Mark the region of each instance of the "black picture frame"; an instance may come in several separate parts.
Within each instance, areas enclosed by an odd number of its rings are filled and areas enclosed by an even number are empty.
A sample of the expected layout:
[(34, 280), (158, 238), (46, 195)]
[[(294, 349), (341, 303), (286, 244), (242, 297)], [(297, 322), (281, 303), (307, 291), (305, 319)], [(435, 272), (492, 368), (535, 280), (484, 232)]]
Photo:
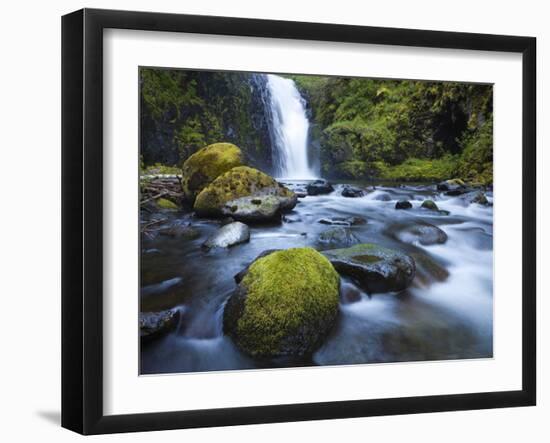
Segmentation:
[[(64, 16), (62, 20), (62, 426), (83, 434), (94, 434), (293, 421), (524, 406), (536, 405), (536, 38), (525, 37), (370, 27), (141, 12), (83, 9)], [(106, 416), (103, 412), (103, 318), (102, 277), (103, 257), (103, 147), (103, 30), (108, 28), (309, 40), (508, 52), (522, 54), (523, 77), (522, 118), (523, 197), (522, 352), (522, 389), (516, 391), (492, 392), (298, 404), (284, 404), (263, 406)]]

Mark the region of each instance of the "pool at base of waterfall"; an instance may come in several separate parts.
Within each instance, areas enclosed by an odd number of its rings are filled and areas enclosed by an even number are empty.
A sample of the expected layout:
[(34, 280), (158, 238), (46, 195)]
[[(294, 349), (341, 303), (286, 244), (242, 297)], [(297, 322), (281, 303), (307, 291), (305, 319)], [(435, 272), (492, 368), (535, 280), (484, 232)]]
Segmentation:
[[(176, 222), (193, 227), (194, 235), (156, 235), (142, 239), (140, 263), (141, 283), (140, 307), (142, 313), (178, 309), (177, 324), (160, 336), (140, 343), (140, 374), (178, 373), (257, 368), (357, 364), (483, 358), (491, 358), (493, 354), (493, 218), (492, 193), (486, 192), (487, 204), (473, 203), (463, 196), (447, 196), (431, 184), (391, 185), (354, 182), (333, 184), (335, 189), (327, 194), (302, 196), (294, 209), (283, 216), (281, 222), (264, 225), (249, 225), (250, 239), (230, 247), (207, 250), (201, 245), (227, 221), (196, 217), (192, 212), (162, 211), (165, 225)], [(223, 314), (228, 299), (238, 286), (234, 277), (265, 250), (310, 247), (320, 251), (333, 248), (341, 241), (353, 243), (372, 243), (407, 254), (416, 260), (416, 275), (409, 287), (401, 292), (368, 293), (353, 280), (342, 274), (337, 318), (327, 337), (308, 355), (290, 359), (258, 359), (242, 351), (232, 338), (224, 333)], [(290, 189), (306, 189), (309, 180), (282, 180)], [(347, 184), (363, 191), (352, 198), (342, 195)], [(410, 209), (395, 209), (399, 201), (410, 201)], [(434, 201), (437, 210), (421, 206), (427, 200)], [(345, 235), (326, 233), (337, 228), (345, 230)], [(420, 230), (418, 226), (434, 226), (429, 230)], [(147, 214), (141, 216), (154, 217), (159, 214)], [(431, 237), (420, 237), (429, 231)]]

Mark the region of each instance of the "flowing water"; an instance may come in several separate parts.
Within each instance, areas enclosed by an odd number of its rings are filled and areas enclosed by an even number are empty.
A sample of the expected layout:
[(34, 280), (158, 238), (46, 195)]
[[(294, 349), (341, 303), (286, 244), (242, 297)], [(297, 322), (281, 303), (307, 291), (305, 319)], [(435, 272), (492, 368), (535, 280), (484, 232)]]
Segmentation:
[(308, 141), (309, 121), (307, 117), (305, 102), (301, 96), (293, 80), (284, 78), (270, 73), (267, 77), (267, 85), (270, 95), (273, 135), (275, 147), (275, 154), (276, 176), (291, 179), (311, 179), (316, 178), (317, 174), (309, 164), (308, 155)]
[[(225, 250), (204, 251), (200, 246), (220, 225), (218, 221), (194, 219), (190, 214), (176, 213), (168, 217), (190, 221), (201, 233), (200, 238), (189, 240), (160, 236), (142, 243), (141, 275), (142, 279), (141, 307), (144, 312), (178, 307), (181, 311), (179, 328), (164, 337), (142, 346), (141, 372), (145, 374), (159, 373), (240, 369), (273, 366), (325, 365), (492, 357), (493, 305), (492, 267), (493, 247), (493, 208), (466, 203), (459, 197), (448, 197), (436, 191), (434, 186), (377, 186), (375, 190), (360, 198), (344, 198), (339, 184), (332, 194), (304, 197), (281, 224), (270, 226), (251, 226), (251, 241)], [(302, 361), (268, 363), (254, 361), (239, 351), (231, 339), (223, 335), (222, 318), (224, 304), (236, 285), (233, 276), (265, 249), (311, 246), (322, 250), (318, 235), (331, 227), (317, 222), (323, 218), (336, 216), (360, 216), (368, 219), (368, 224), (349, 227), (360, 242), (369, 242), (427, 257), (449, 273), (447, 278), (426, 277), (420, 271), (409, 289), (399, 294), (388, 293), (368, 295), (346, 280), (342, 279), (342, 296), (337, 323), (322, 347)], [(410, 224), (424, 221), (440, 227), (448, 236), (447, 243), (424, 247), (404, 237), (396, 238), (391, 229), (394, 224)], [(441, 209), (450, 211), (450, 215), (441, 215), (418, 207), (425, 198), (432, 198)], [(395, 210), (395, 202), (406, 198), (414, 204), (411, 210)], [(303, 181), (287, 183), (291, 187), (303, 187)]]

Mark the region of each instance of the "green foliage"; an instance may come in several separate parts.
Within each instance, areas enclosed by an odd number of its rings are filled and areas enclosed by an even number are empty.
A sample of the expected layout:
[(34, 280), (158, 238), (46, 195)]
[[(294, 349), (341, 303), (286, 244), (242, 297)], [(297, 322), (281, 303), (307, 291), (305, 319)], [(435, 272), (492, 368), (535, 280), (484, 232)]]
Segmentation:
[(252, 95), (252, 75), (243, 73), (160, 69), (156, 68), (140, 68), (141, 127), (141, 151), (145, 165), (149, 165), (159, 162), (164, 164), (180, 166), (188, 157), (204, 146), (222, 141), (227, 141), (240, 146), (253, 164), (268, 164), (271, 160), (269, 137), (265, 120), (258, 114), (263, 111), (260, 97)]
[(411, 158), (398, 165), (392, 166), (388, 165), (382, 161), (373, 162), (373, 166), (377, 172), (377, 176), (386, 180), (411, 182), (428, 181), (442, 181), (455, 175), (457, 163), (457, 158), (448, 154), (447, 156), (437, 159), (421, 159)]
[(479, 180), (487, 183), (491, 181), (492, 159), (492, 135), (486, 127), (492, 120), (492, 86), (449, 82), (399, 81), (391, 80), (306, 76), (292, 76), (299, 88), (307, 98), (315, 121), (323, 130), (320, 138), (322, 169), (326, 176), (337, 178), (369, 178), (374, 176), (398, 180), (437, 180), (447, 178), (450, 172), (459, 171), (466, 178)]
[(485, 123), (482, 127), (466, 136), (463, 141), (463, 152), (457, 170), (458, 175), (469, 181), (484, 185), (491, 184), (493, 180), (493, 124), (492, 119)]
[(247, 294), (244, 311), (238, 321), (236, 335), (240, 347), (252, 356), (277, 356), (285, 353), (285, 342), (291, 337), (298, 336), (307, 343), (311, 351), (334, 321), (338, 312), (339, 292), (339, 276), (327, 259), (312, 248), (295, 248), (273, 253), (253, 263), (241, 284), (246, 288)]

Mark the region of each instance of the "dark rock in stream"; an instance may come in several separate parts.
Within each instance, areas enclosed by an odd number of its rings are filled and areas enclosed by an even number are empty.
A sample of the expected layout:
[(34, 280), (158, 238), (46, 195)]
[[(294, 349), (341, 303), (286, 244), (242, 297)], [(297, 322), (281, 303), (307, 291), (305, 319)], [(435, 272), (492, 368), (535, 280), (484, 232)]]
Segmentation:
[(426, 246), (436, 244), (441, 244), (447, 242), (447, 234), (442, 230), (436, 226), (425, 222), (415, 222), (417, 223), (403, 224), (395, 224), (390, 226), (386, 231), (394, 238), (405, 243), (413, 243), (418, 242), (422, 245)]
[(341, 247), (347, 247), (361, 242), (359, 238), (357, 238), (349, 228), (340, 227), (336, 227), (325, 231), (320, 234), (318, 238), (318, 242), (322, 245), (328, 247), (336, 248)]
[(361, 300), (362, 297), (361, 292), (355, 285), (341, 278), (340, 293), (340, 299), (343, 304), (350, 304)]
[(458, 179), (450, 179), (439, 183), (436, 187), (438, 191), (442, 191), (446, 192), (446, 195), (453, 196), (461, 195), (469, 190), (466, 185), (462, 180)]
[(248, 242), (250, 238), (250, 230), (246, 224), (239, 222), (235, 222), (222, 226), (219, 230), (206, 240), (202, 247), (206, 249), (219, 248), (227, 248), (241, 243)]
[(475, 203), (478, 204), (485, 206), (489, 206), (490, 204), (485, 194), (481, 191), (473, 191), (464, 194), (460, 197), (466, 202), (469, 204)]
[(334, 191), (333, 186), (327, 181), (323, 179), (318, 179), (307, 185), (307, 191), (308, 195), (317, 195), (328, 194)]
[(444, 282), (449, 276), (447, 269), (426, 254), (419, 252), (409, 254), (415, 259), (416, 269), (416, 281), (425, 286), (426, 286), (434, 282)]
[(439, 209), (437, 205), (433, 200), (427, 199), (423, 201), (421, 205), (421, 208), (435, 211), (439, 211)]
[(139, 316), (140, 338), (143, 341), (148, 341), (159, 337), (175, 329), (178, 324), (180, 317), (180, 311), (176, 309), (172, 310), (169, 310), (157, 312), (141, 312)]
[(359, 244), (349, 248), (330, 250), (321, 252), (327, 257), (338, 272), (350, 278), (360, 287), (368, 293), (398, 292), (407, 288), (413, 281), (415, 274), (415, 263), (412, 257), (402, 252), (385, 248), (375, 244)]
[(318, 221), (318, 223), (329, 225), (350, 226), (367, 224), (367, 219), (357, 216), (353, 216), (349, 217), (339, 217), (323, 218)]
[(402, 210), (412, 209), (412, 204), (408, 201), (406, 200), (403, 200), (396, 202), (395, 209)]
[(386, 201), (384, 202), (390, 201), (392, 200), (392, 196), (387, 192), (382, 192), (374, 197), (374, 200), (381, 201)]
[(363, 190), (352, 186), (346, 185), (343, 189), (341, 193), (342, 196), (345, 197), (352, 198), (363, 197), (365, 194)]

